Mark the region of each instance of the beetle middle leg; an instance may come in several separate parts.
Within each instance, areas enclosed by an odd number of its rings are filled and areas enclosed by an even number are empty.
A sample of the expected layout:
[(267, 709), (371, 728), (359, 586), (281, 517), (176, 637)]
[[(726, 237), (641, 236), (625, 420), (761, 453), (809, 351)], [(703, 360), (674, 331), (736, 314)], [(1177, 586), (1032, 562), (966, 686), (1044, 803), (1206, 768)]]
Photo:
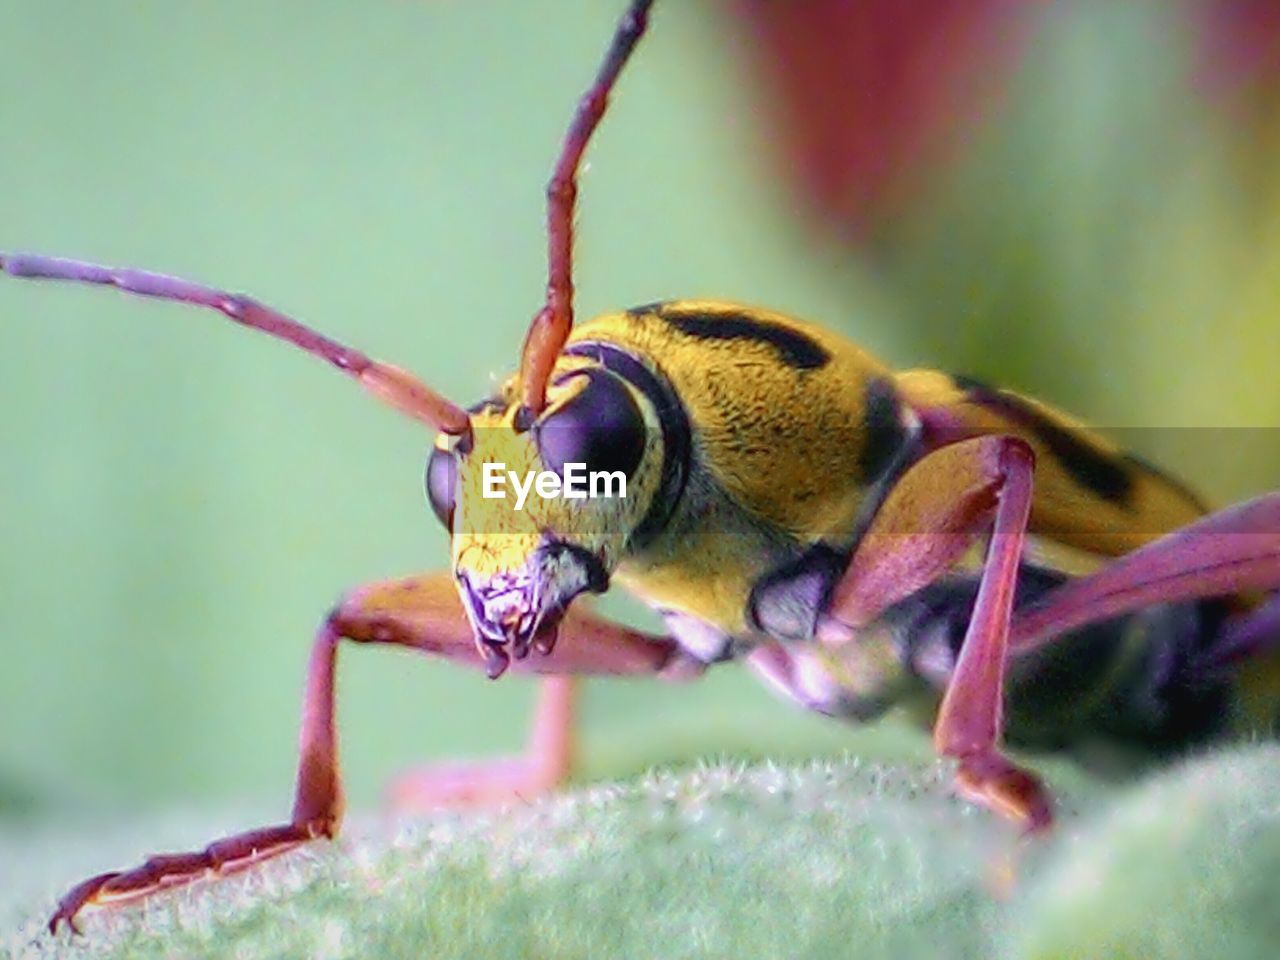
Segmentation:
[[(1048, 797), (1036, 777), (1014, 766), (999, 751), (1005, 664), (1008, 657), (1024, 655), (1080, 626), (1114, 617), (1153, 604), (1280, 588), (1280, 494), (1270, 494), (1210, 515), (1114, 561), (1097, 572), (1056, 587), (1012, 616), (1012, 602), (1031, 495), (1031, 454), (1018, 440), (991, 436), (944, 447), (922, 459), (906, 473), (887, 498), (834, 590), (816, 632), (819, 640), (836, 645), (854, 641), (857, 630), (946, 571), (967, 549), (974, 535), (994, 524), (973, 614), (946, 687), (934, 732), (939, 752), (959, 760), (958, 785), (963, 793), (1034, 831), (1050, 823)], [(1239, 622), (1238, 635), (1229, 630), (1223, 642), (1245, 648), (1277, 625), (1273, 599)]]
[[(481, 668), (486, 665), (476, 649), (470, 624), (449, 573), (438, 573), (383, 582), (352, 591), (324, 620), (313, 644), (306, 681), (294, 806), (289, 821), (223, 838), (199, 851), (153, 856), (134, 869), (103, 873), (73, 887), (59, 902), (48, 926), (53, 931), (64, 921), (74, 927), (76, 915), (86, 906), (132, 900), (211, 875), (225, 874), (287, 852), (310, 840), (335, 837), (340, 827), (343, 805), (335, 716), (335, 667), (339, 641), (403, 646)], [(517, 661), (511, 665), (514, 671), (552, 675), (660, 675), (678, 658), (676, 645), (670, 639), (623, 627), (574, 606), (560, 624), (560, 638), (551, 654)]]
[(574, 720), (577, 681), (571, 676), (549, 676), (541, 679), (526, 749), (522, 755), (489, 760), (431, 764), (398, 776), (389, 787), (388, 796), (394, 808), (401, 811), (422, 811), (440, 808), (488, 806), (514, 798), (530, 798), (547, 792), (567, 782), (571, 773), (575, 751)]
[(1032, 832), (1046, 828), (1052, 820), (1047, 793), (1037, 777), (1013, 764), (1000, 751), (1005, 670), (1013, 600), (1032, 499), (1033, 453), (1022, 440), (1004, 435), (962, 441), (930, 453), (906, 472), (885, 501), (834, 589), (818, 630), (819, 639), (829, 643), (850, 642), (853, 631), (873, 621), (890, 606), (943, 575), (963, 556), (976, 536), (991, 529), (975, 607), (942, 700), (933, 737), (939, 753), (958, 762), (957, 787), (966, 796), (993, 809)]
[[(566, 784), (571, 776), (576, 749), (575, 711), (579, 682), (574, 675), (553, 675), (541, 677), (527, 745), (523, 754), (488, 760), (430, 764), (396, 778), (388, 793), (394, 808), (407, 811), (420, 811), (448, 807), (483, 807), (516, 798), (527, 800)], [(711, 629), (675, 614), (667, 614), (666, 623), (672, 642), (679, 644), (657, 675), (660, 680), (684, 681), (698, 678), (717, 657), (707, 661), (688, 651), (698, 647), (690, 638), (691, 629), (701, 640)], [(571, 609), (582, 610), (581, 600)]]

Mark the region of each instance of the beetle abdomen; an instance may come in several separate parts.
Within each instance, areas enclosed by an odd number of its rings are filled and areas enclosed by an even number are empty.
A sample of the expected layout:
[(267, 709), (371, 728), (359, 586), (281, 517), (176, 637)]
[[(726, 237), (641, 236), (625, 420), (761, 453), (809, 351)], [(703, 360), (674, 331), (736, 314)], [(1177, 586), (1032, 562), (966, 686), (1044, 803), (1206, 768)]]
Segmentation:
[[(1084, 627), (1011, 662), (1008, 669), (1008, 737), (1012, 742), (1045, 747), (1065, 747), (1085, 739), (1130, 742), (1149, 748), (1178, 747), (1222, 732), (1233, 722), (1232, 683), (1226, 675), (1207, 676), (1199, 664), (1218, 636), (1227, 609), (1217, 600), (1155, 605), (1121, 617)], [(946, 681), (967, 628), (977, 589), (977, 575), (962, 575), (939, 581), (896, 605), (883, 618), (906, 668), (937, 688)], [(1031, 603), (1067, 579), (1060, 573), (1024, 564), (1019, 580), (1016, 606)]]

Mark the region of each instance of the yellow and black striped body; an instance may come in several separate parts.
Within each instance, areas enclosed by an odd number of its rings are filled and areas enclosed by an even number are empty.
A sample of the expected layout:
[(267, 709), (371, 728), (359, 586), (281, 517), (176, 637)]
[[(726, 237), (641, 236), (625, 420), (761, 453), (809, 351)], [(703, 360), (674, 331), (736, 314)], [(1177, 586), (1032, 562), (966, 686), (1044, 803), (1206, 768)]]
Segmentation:
[(747, 598), (758, 579), (817, 541), (849, 542), (869, 491), (902, 452), (910, 433), (888, 369), (849, 342), (826, 331), (781, 316), (714, 303), (682, 302), (636, 308), (628, 313), (599, 317), (575, 330), (566, 352), (590, 354), (603, 347), (635, 359), (670, 387), (665, 418), (690, 435), (682, 488), (665, 492), (680, 505), (656, 541), (630, 557), (617, 572), (623, 583), (654, 605), (702, 619), (735, 637), (748, 633)]
[[(752, 608), (753, 591), (775, 573), (804, 563), (818, 550), (846, 560), (884, 496), (904, 469), (927, 453), (965, 436), (1018, 435), (1032, 447), (1037, 461), (1030, 528), (1034, 541), (1019, 584), (1019, 603), (1029, 601), (1060, 582), (1187, 524), (1206, 513), (1201, 501), (1176, 482), (1064, 415), (1028, 398), (934, 371), (896, 373), (845, 339), (823, 328), (764, 311), (719, 302), (672, 301), (597, 318), (575, 329), (560, 363), (567, 370), (600, 364), (629, 382), (664, 432), (662, 482), (655, 482), (644, 535), (635, 538), (614, 573), (618, 581), (664, 614), (694, 655), (709, 661), (739, 655), (767, 638)], [(1154, 742), (1191, 739), (1232, 719), (1232, 688), (1219, 682), (1198, 690), (1196, 677), (1178, 674), (1214, 636), (1233, 600), (1169, 605), (1088, 629), (1011, 669), (1011, 737), (1056, 744), (1092, 733)], [(905, 601), (835, 654), (802, 637), (774, 637), (823, 664), (835, 694), (830, 703), (807, 703), (823, 711), (863, 718), (903, 699), (935, 702), (960, 639), (976, 582), (971, 570), (958, 569), (953, 576)]]

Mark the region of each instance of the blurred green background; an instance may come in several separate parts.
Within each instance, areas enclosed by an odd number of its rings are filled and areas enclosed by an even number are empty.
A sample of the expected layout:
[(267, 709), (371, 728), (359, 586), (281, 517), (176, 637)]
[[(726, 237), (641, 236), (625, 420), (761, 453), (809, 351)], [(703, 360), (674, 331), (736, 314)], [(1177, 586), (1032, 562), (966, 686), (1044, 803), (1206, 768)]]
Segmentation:
[[(1278, 471), (1280, 308), (1280, 112), (1231, 110), (1197, 85), (1187, 4), (1081, 2), (1044, 6), (1003, 92), (867, 241), (850, 242), (814, 219), (786, 173), (748, 38), (730, 4), (663, 2), (590, 154), (579, 207), (578, 310), (583, 315), (671, 296), (712, 296), (768, 305), (835, 326), (897, 366), (940, 365), (1029, 389), (1125, 437), (1221, 501), (1274, 487)], [(0, 1), (0, 249), (30, 249), (161, 270), (242, 289), (376, 355), (412, 368), (460, 402), (482, 395), (509, 368), (544, 285), (543, 185), (575, 99), (594, 69), (621, 4), (592, 0), (317, 3), (25, 3)], [(0, 804), (29, 812), (64, 806), (117, 809), (265, 798), (287, 811), (303, 664), (314, 625), (346, 586), (446, 563), (446, 542), (424, 502), (420, 478), (429, 436), (373, 404), (322, 365), (202, 312), (89, 290), (0, 281), (6, 358), (0, 385)], [(794, 713), (730, 666), (695, 687), (596, 682), (584, 705), (585, 775), (611, 775), (709, 753), (920, 752), (926, 745), (894, 728), (855, 733)], [(381, 650), (345, 650), (341, 676), (342, 747), (352, 803), (370, 807), (396, 769), (436, 757), (489, 755), (521, 746), (532, 688)]]

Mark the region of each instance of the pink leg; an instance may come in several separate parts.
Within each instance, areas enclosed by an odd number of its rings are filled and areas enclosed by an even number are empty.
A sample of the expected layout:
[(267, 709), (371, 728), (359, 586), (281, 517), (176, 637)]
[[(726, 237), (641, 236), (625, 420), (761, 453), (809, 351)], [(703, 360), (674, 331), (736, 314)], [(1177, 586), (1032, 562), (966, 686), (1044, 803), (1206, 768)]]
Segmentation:
[(964, 794), (1035, 831), (1047, 827), (1051, 818), (1046, 792), (1032, 775), (1016, 768), (1000, 753), (1004, 683), (1012, 605), (1032, 494), (1033, 456), (1028, 446), (1016, 438), (995, 436), (967, 440), (932, 452), (911, 468), (889, 494), (834, 591), (828, 609), (819, 623), (818, 638), (831, 646), (856, 641), (856, 629), (875, 620), (884, 610), (949, 571), (981, 532), (993, 526), (974, 611), (941, 704), (935, 726), (935, 743), (940, 754), (958, 760), (957, 785)]
[(514, 799), (529, 800), (565, 784), (571, 775), (574, 753), (574, 705), (577, 681), (569, 676), (542, 677), (528, 744), (524, 755), (485, 761), (430, 765), (397, 778), (389, 789), (390, 800), (397, 809), (417, 811), (441, 808), (492, 806)]
[[(960, 758), (960, 787), (974, 797), (1023, 821), (1031, 831), (1048, 825), (1049, 812), (1042, 788), (1032, 776), (1013, 766), (995, 750), (1000, 701), (989, 698), (1006, 657), (1028, 651), (1072, 629), (1150, 605), (1280, 587), (1280, 495), (1273, 494), (1227, 509), (1196, 522), (1119, 559), (1093, 575), (1066, 583), (1020, 614), (1010, 627), (1010, 599), (997, 587), (1006, 577), (995, 571), (1016, 563), (1013, 545), (999, 546), (999, 532), (993, 541), (972, 622), (940, 711), (935, 738), (942, 753)], [(1251, 636), (1250, 630), (1274, 629), (1277, 617), (1275, 600), (1258, 611), (1255, 622), (1245, 621), (1239, 641), (1243, 645)], [(978, 631), (980, 619), (1004, 624), (999, 632)], [(976, 657), (969, 658), (973, 638), (979, 638)], [(996, 589), (984, 596), (989, 579)]]
[(993, 530), (977, 594), (975, 608), (941, 704), (935, 726), (935, 746), (942, 755), (958, 759), (957, 784), (962, 793), (1023, 825), (1029, 833), (1047, 828), (1052, 821), (1047, 793), (1037, 778), (1009, 762), (999, 750), (1003, 729), (1003, 701), (1010, 621), (1024, 539), (1031, 505), (1033, 462), (1025, 446), (1009, 444), (1004, 451), (1003, 475)]
[(1260, 606), (1236, 616), (1224, 630), (1212, 647), (1204, 653), (1201, 660), (1196, 666), (1207, 675), (1232, 665), (1266, 653), (1280, 647), (1280, 593), (1275, 593)]
[(612, 42), (593, 84), (580, 101), (547, 189), (547, 208), (549, 273), (546, 304), (532, 320), (523, 347), (520, 369), (523, 407), (533, 414), (540, 413), (545, 405), (545, 389), (555, 362), (569, 335), (573, 321), (572, 249), (573, 243), (573, 219), (577, 190), (577, 173), (587, 145), (606, 109), (608, 98), (622, 69), (646, 29), (652, 0), (633, 0), (618, 27)]
[[(293, 810), (289, 822), (243, 832), (216, 842), (197, 852), (158, 855), (131, 870), (100, 874), (77, 885), (60, 900), (48, 926), (52, 932), (64, 921), (76, 930), (76, 917), (84, 907), (137, 899), (212, 875), (222, 875), (289, 851), (310, 840), (336, 836), (344, 810), (336, 736), (334, 682), (337, 645), (342, 638), (361, 643), (402, 645), (483, 668), (468, 621), (449, 574), (431, 574), (371, 585), (353, 592), (330, 614), (316, 636), (309, 663), (304, 696), (299, 762)], [(572, 608), (561, 624), (559, 641), (551, 655), (514, 662), (512, 671), (543, 674), (659, 675), (672, 659), (676, 649), (672, 641), (621, 626)], [(456, 792), (467, 795), (465, 784)]]
[(402, 412), (449, 434), (465, 433), (469, 422), (466, 413), (405, 371), (374, 360), (250, 298), (215, 289), (174, 277), (145, 271), (107, 267), (75, 260), (26, 254), (0, 254), (0, 271), (20, 278), (57, 280), (111, 286), (135, 295), (190, 304), (217, 310), (233, 321), (285, 341), (324, 360), (356, 380), (372, 394)]
[(306, 681), (294, 806), (290, 822), (248, 831), (223, 839), (195, 852), (152, 856), (132, 870), (103, 873), (80, 883), (61, 898), (47, 926), (51, 933), (64, 921), (78, 932), (76, 917), (85, 906), (131, 900), (213, 873), (225, 874), (288, 851), (309, 840), (334, 836), (341, 821), (343, 807), (334, 724), (333, 678), (339, 634), (331, 619), (322, 626), (313, 645)]
[(1069, 630), (1153, 604), (1280, 588), (1280, 493), (1274, 493), (1222, 510), (1191, 524), (1114, 561), (1097, 573), (1072, 581), (1044, 596), (1034, 606), (1021, 610), (1013, 625), (1012, 648), (1015, 653), (1027, 652)]
[(834, 587), (829, 604), (818, 625), (818, 638), (833, 645), (850, 640), (858, 629), (876, 620), (883, 612), (949, 571), (992, 524), (1005, 474), (1003, 450), (1021, 441), (1005, 437), (985, 437), (959, 442), (933, 451), (911, 467), (890, 491), (844, 573)]

